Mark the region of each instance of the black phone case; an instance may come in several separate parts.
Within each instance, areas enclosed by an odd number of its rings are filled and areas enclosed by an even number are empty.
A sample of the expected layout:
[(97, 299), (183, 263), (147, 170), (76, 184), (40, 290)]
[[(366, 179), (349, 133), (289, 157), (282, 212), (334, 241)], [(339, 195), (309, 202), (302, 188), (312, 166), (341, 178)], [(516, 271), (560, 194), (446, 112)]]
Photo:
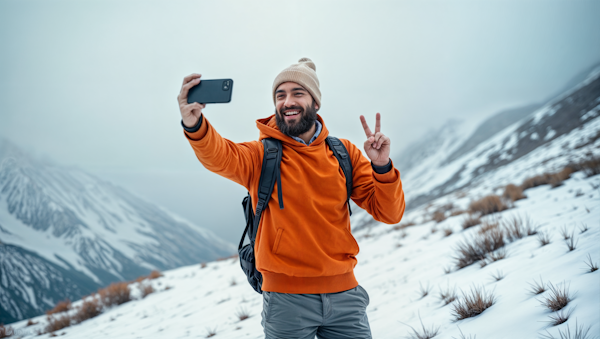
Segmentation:
[(227, 103), (231, 101), (233, 84), (233, 79), (215, 79), (213, 80), (201, 80), (199, 84), (191, 88), (188, 93), (188, 103), (192, 103), (195, 102), (207, 104), (212, 103)]

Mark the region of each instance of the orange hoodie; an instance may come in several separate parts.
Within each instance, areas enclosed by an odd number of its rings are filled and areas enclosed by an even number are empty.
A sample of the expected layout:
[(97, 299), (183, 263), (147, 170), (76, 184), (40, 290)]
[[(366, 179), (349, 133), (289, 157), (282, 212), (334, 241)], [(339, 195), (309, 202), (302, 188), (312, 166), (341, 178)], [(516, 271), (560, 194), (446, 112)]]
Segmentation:
[[(283, 293), (308, 293), (312, 294), (341, 292), (358, 286), (353, 272), (359, 247), (351, 232), (350, 218), (346, 201), (345, 177), (339, 163), (325, 142), (328, 131), (321, 117), (322, 130), (319, 136), (308, 146), (298, 142), (280, 132), (273, 116), (257, 120), (257, 126), (260, 131), (260, 139), (271, 137), (282, 141), (281, 181), (284, 208), (280, 211), (276, 184), (267, 208), (263, 211), (255, 243), (256, 266), (263, 276), (262, 290)], [(258, 200), (257, 190), (262, 166), (263, 144), (259, 141), (235, 143), (220, 136), (204, 115), (201, 128), (195, 133), (184, 132), (201, 163), (209, 170), (244, 186), (251, 194), (254, 211)], [(405, 208), (404, 196), (399, 171), (394, 168), (384, 174), (374, 172), (369, 161), (353, 143), (341, 138), (352, 160), (353, 170), (353, 181), (352, 200), (379, 221), (391, 224), (400, 222)]]

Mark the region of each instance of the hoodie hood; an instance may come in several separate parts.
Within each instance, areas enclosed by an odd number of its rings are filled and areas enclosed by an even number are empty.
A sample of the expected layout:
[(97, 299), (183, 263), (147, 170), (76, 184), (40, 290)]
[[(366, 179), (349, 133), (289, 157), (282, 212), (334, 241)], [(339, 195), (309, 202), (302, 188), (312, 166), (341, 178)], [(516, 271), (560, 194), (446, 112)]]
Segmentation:
[(284, 144), (290, 147), (296, 148), (305, 147), (310, 147), (319, 145), (324, 142), (328, 135), (328, 131), (322, 118), (318, 113), (317, 118), (322, 125), (322, 130), (318, 137), (308, 146), (298, 142), (291, 137), (282, 133), (277, 126), (275, 114), (274, 114), (266, 118), (256, 120), (257, 127), (260, 132), (259, 140), (271, 137), (280, 140)]

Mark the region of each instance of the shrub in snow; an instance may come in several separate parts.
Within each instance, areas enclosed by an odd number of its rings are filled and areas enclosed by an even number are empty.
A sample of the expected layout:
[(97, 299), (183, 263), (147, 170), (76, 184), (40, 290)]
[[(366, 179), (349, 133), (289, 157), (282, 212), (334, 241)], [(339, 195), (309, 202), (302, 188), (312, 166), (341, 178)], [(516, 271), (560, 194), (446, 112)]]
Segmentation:
[(502, 196), (505, 200), (512, 202), (522, 199), (528, 198), (527, 197), (527, 196), (523, 194), (523, 189), (519, 186), (517, 186), (513, 184), (506, 185)]
[(98, 291), (101, 303), (105, 306), (108, 307), (115, 305), (119, 305), (131, 300), (130, 295), (130, 291), (128, 283), (124, 282), (116, 282), (118, 283), (113, 283), (107, 287)]
[(495, 281), (499, 281), (503, 279), (505, 276), (505, 274), (501, 271), (499, 270), (494, 273), (492, 273), (492, 277)]
[(154, 270), (149, 274), (148, 279), (153, 280), (151, 279), (156, 279), (160, 277), (163, 277), (163, 274), (160, 272), (156, 270)]
[(484, 260), (488, 257), (494, 261), (503, 258), (504, 254), (493, 258), (489, 257), (493, 252), (505, 246), (503, 230), (496, 228), (482, 234), (478, 234), (471, 238), (458, 243), (455, 249), (457, 253), (453, 258), (458, 269), (466, 267), (478, 261)]
[(537, 234), (537, 228), (528, 216), (523, 217), (516, 215), (508, 219), (503, 222), (503, 227), (505, 231), (505, 235), (507, 240), (511, 242), (515, 241), (522, 238), (526, 236)]
[(75, 314), (73, 314), (72, 319), (75, 323), (79, 323), (97, 316), (101, 314), (102, 310), (102, 306), (99, 301), (96, 297), (93, 297), (84, 299), (82, 304), (78, 307)]
[(527, 189), (532, 188), (543, 185), (549, 184), (551, 180), (552, 176), (552, 174), (548, 173), (538, 175), (526, 178), (520, 186), (522, 190), (526, 190)]
[(72, 307), (71, 301), (67, 298), (66, 300), (58, 302), (54, 308), (45, 312), (48, 315), (69, 311)]
[(11, 326), (6, 327), (2, 324), (0, 324), (0, 338), (6, 338), (11, 336), (14, 335), (14, 331)]
[(446, 237), (450, 236), (453, 232), (451, 228), (444, 228), (443, 231), (445, 237)]
[(27, 327), (38, 324), (38, 322), (35, 322), (31, 319), (30, 318), (26, 324), (26, 328)]
[(470, 292), (466, 293), (454, 303), (452, 305), (452, 312), (456, 321), (476, 316), (482, 313), (495, 303), (496, 299), (493, 292), (486, 292), (483, 287), (472, 287)]
[(141, 294), (142, 298), (144, 298), (148, 295), (154, 292), (154, 289), (151, 284), (143, 284), (141, 285), (140, 286)]
[(549, 309), (554, 312), (558, 311), (564, 308), (572, 299), (569, 293), (569, 286), (566, 284), (564, 282), (562, 288), (561, 288), (550, 283), (548, 283), (549, 292), (547, 296), (544, 297), (541, 303)]
[(481, 216), (503, 211), (509, 208), (500, 197), (492, 194), (475, 201), (471, 202), (469, 206), (469, 211), (472, 213), (480, 213)]
[(480, 224), (481, 222), (480, 217), (476, 215), (470, 214), (464, 219), (463, 218), (462, 225), (463, 229), (466, 229)]
[(564, 240), (569, 240), (567, 239), (571, 238), (571, 234), (573, 234), (573, 232), (572, 231), (570, 235), (569, 233), (566, 225), (563, 225), (560, 230), (560, 233)]
[(53, 315), (49, 315), (48, 314), (47, 319), (48, 324), (46, 326), (45, 331), (48, 332), (52, 332), (57, 331), (70, 326), (71, 322), (71, 320), (70, 316), (66, 315), (61, 316)]

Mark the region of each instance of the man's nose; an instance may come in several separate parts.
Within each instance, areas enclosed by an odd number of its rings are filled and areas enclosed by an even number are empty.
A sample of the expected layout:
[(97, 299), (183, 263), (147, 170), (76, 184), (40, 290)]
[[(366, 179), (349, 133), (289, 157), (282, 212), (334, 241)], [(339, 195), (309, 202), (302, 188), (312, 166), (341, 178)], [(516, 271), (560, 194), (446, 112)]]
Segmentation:
[(294, 97), (292, 96), (288, 96), (290, 97), (287, 97), (284, 103), (284, 107), (291, 107), (296, 106), (296, 102)]

